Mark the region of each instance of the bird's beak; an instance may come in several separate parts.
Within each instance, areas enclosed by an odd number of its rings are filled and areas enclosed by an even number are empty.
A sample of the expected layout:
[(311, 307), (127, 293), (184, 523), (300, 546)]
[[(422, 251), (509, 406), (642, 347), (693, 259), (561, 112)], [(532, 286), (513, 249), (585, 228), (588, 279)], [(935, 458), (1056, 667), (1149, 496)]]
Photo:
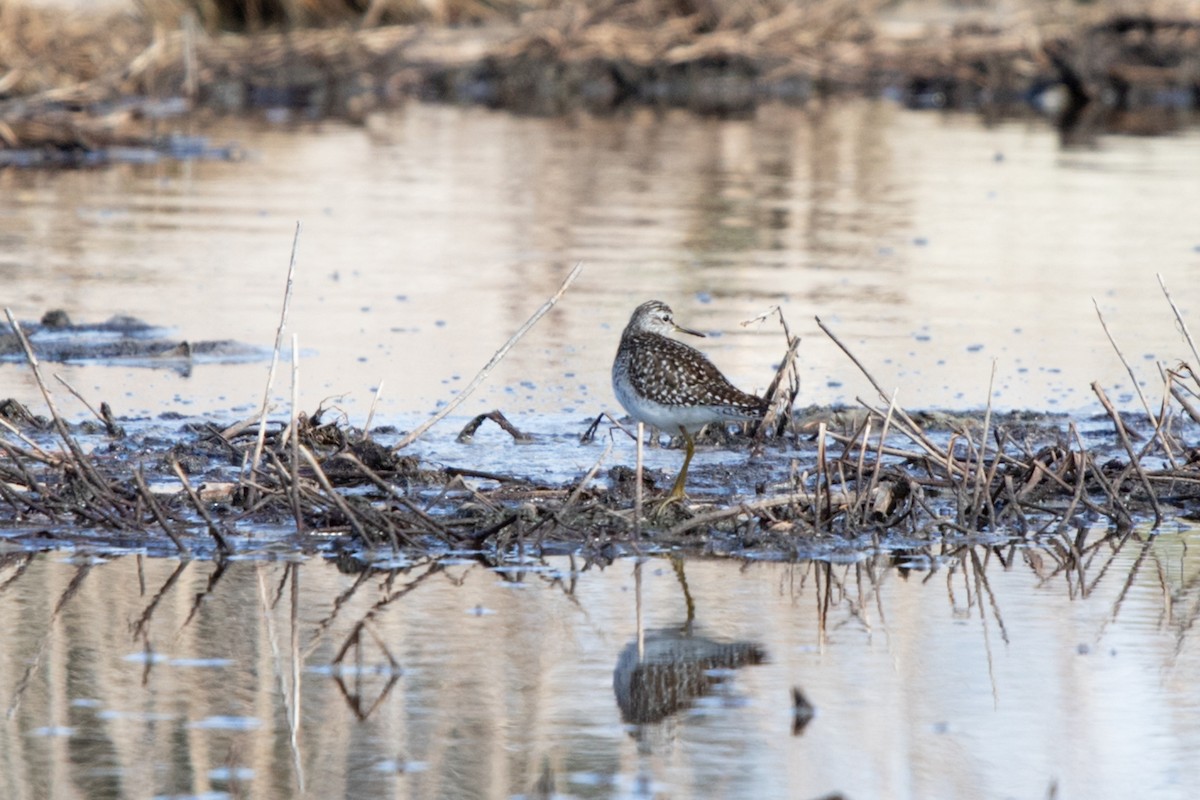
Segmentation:
[(687, 334), (703, 338), (706, 338), (706, 334), (692, 329), (685, 328), (675, 323), (675, 330), (678, 332)]

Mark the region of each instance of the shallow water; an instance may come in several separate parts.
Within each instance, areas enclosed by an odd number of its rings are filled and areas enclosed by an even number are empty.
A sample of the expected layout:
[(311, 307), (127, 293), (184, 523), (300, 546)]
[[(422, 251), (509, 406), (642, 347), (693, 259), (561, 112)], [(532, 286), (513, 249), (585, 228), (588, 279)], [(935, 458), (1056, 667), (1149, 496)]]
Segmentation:
[[(0, 570), (0, 615), (16, 621), (0, 654), (0, 704), (9, 714), (0, 732), (0, 793), (9, 798), (294, 797), (636, 797), (811, 798), (837, 791), (854, 798), (1058, 797), (1063, 798), (1190, 798), (1199, 777), (1200, 706), (1190, 684), (1200, 665), (1194, 634), (1200, 564), (1178, 530), (1150, 540), (1098, 545), (1080, 565), (1058, 570), (1048, 547), (1002, 549), (1008, 568), (982, 546), (935, 560), (884, 554), (833, 566), (689, 560), (678, 575), (667, 558), (652, 558), (640, 567), (645, 672), (615, 678), (637, 654), (639, 569), (628, 559), (603, 568), (561, 558), (498, 571), (468, 559), (409, 564), (402, 571), (352, 575), (325, 561), (212, 563), (121, 557), (108, 560), (53, 554), (8, 556)], [(709, 671), (688, 670), (686, 654), (709, 653), (717, 642), (756, 648), (762, 663), (708, 662)], [(800, 688), (817, 710), (809, 725), (793, 733), (792, 687)], [(613, 687), (637, 685), (640, 700), (632, 705)], [(690, 637), (681, 575), (695, 605)], [(338, 655), (358, 630), (360, 646)], [(682, 687), (709, 684), (698, 698)], [(294, 739), (288, 722), (299, 708)]]
[[(1126, 410), (1140, 406), (1091, 306), (1094, 297), (1153, 403), (1160, 393), (1157, 364), (1191, 358), (1154, 276), (1161, 272), (1186, 320), (1198, 330), (1200, 133), (1157, 139), (1105, 137), (1094, 150), (1068, 150), (1038, 121), (983, 126), (976, 117), (910, 113), (885, 103), (847, 102), (813, 110), (763, 109), (752, 122), (636, 112), (623, 119), (528, 120), (476, 109), (412, 106), (356, 129), (331, 122), (285, 128), (228, 120), (199, 131), (247, 152), (244, 162), (163, 163), (74, 172), (0, 172), (0, 267), (7, 305), (23, 320), (60, 306), (81, 322), (132, 314), (190, 341), (232, 339), (269, 350), (274, 339), (295, 222), (303, 223), (286, 343), (298, 334), (300, 404), (365, 421), (375, 387), (384, 382), (374, 423), (410, 428), (452, 397), (580, 260), (583, 276), (453, 417), (413, 447), (424, 460), (564, 482), (593, 466), (608, 440), (580, 448), (576, 437), (600, 411), (616, 412), (607, 370), (629, 310), (650, 296), (671, 302), (682, 322), (713, 334), (701, 344), (744, 389), (762, 389), (785, 348), (776, 321), (738, 325), (777, 304), (801, 336), (802, 404), (852, 403), (874, 390), (812, 320), (818, 314), (906, 407), (983, 408), (994, 363), (996, 407), (1091, 413), (1094, 379)], [(516, 574), (463, 559), (362, 578), (263, 537), (257, 551), (289, 559), (183, 563), (82, 547), (49, 554), (9, 553), (0, 564), (0, 612), (10, 623), (1, 651), (0, 797), (295, 797), (409, 797), (855, 797), (1190, 797), (1200, 736), (1191, 630), (1197, 611), (1196, 530), (1177, 520), (1149, 543), (1098, 544), (1081, 567), (1053, 571), (1069, 548), (1057, 540), (997, 554), (975, 549), (986, 570), (956, 555), (831, 552), (836, 567), (690, 560), (683, 566), (695, 611), (691, 637), (679, 642), (688, 604), (671, 562), (659, 557), (642, 566), (645, 654), (709, 654), (758, 664), (674, 663), (646, 685), (710, 682), (707, 696), (621, 705), (613, 672), (637, 653), (636, 579), (631, 559), (600, 569), (557, 557)], [(170, 437), (184, 421), (162, 415), (248, 417), (262, 398), (267, 362), (197, 364), (189, 371), (95, 364), (47, 364), (91, 401)], [(453, 441), (466, 416), (498, 407), (537, 440), (522, 447), (488, 424), (470, 445)], [(27, 366), (0, 362), (3, 394), (44, 409)], [(793, 735), (792, 687), (804, 690), (818, 714), (801, 735)], [(274, 383), (277, 416), (286, 413), (291, 375), (285, 363)], [(335, 668), (338, 652), (360, 621), (364, 646)], [(678, 451), (648, 450), (650, 468), (677, 469)], [(697, 471), (744, 454), (703, 449)], [(54, 383), (64, 415), (79, 420), (84, 408)], [(632, 445), (617, 437), (609, 462), (632, 464)], [(288, 735), (288, 709), (300, 707), (296, 738)]]
[[(763, 389), (785, 348), (776, 321), (739, 326), (777, 303), (801, 336), (802, 401), (823, 404), (875, 395), (855, 366), (815, 327), (815, 314), (831, 325), (885, 388), (907, 407), (983, 408), (994, 362), (997, 407), (1069, 410), (1097, 407), (1089, 385), (1098, 379), (1122, 407), (1139, 408), (1128, 378), (1096, 319), (1094, 297), (1153, 401), (1161, 389), (1156, 363), (1191, 358), (1154, 276), (1160, 272), (1188, 320), (1200, 304), (1200, 233), (1192, 211), (1200, 191), (1200, 131), (1156, 139), (1106, 136), (1095, 149), (1063, 150), (1049, 126), (1036, 121), (983, 126), (976, 116), (909, 112), (886, 103), (845, 102), (817, 110), (765, 109), (752, 121), (721, 121), (639, 111), (620, 119), (523, 119), (477, 109), (412, 106), (353, 128), (330, 122), (281, 128), (231, 120), (203, 129), (216, 145), (236, 141), (247, 154), (245, 161), (129, 165), (94, 171), (0, 173), (0, 266), (7, 304), (24, 320), (60, 306), (81, 322), (125, 314), (172, 326), (187, 340), (234, 339), (269, 349), (278, 322), (294, 224), (302, 222), (295, 289), (284, 344), (296, 333), (301, 347), (300, 398), (309, 410), (328, 397), (362, 423), (374, 389), (383, 382), (377, 421), (395, 422), (429, 413), (460, 389), (578, 261), (585, 272), (558, 307), (511, 352), (462, 413), (502, 408), (519, 425), (537, 428), (538, 414), (554, 411), (585, 418), (614, 408), (607, 367), (631, 307), (650, 296), (667, 300), (684, 323), (715, 334), (702, 344), (744, 389)], [(93, 402), (108, 400), (117, 414), (248, 411), (260, 401), (267, 368), (257, 364), (201, 365), (188, 376), (126, 367), (71, 365), (57, 369)], [(36, 401), (36, 389), (22, 364), (2, 364), (0, 378), (18, 399)], [(280, 403), (290, 396), (286, 369), (274, 384)]]

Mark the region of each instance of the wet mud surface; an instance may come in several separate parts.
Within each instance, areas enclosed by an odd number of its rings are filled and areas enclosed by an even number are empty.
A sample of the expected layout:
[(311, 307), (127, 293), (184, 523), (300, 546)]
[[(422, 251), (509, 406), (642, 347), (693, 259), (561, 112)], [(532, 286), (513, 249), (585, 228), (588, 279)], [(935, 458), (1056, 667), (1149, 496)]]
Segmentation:
[[(251, 351), (235, 343), (175, 344), (161, 338), (163, 330), (126, 317), (94, 325), (75, 325), (60, 311), (50, 311), (35, 325), (17, 323), (9, 313), (8, 352), (26, 358), (50, 413), (44, 416), (10, 398), (0, 403), (0, 524), (6, 545), (21, 548), (85, 547), (222, 557), (263, 548), (313, 552), (360, 561), (467, 551), (500, 558), (582, 553), (606, 559), (646, 549), (769, 559), (817, 558), (962, 541), (1010, 541), (1105, 523), (1118, 532), (1193, 517), (1200, 492), (1200, 449), (1196, 445), (1200, 380), (1185, 363), (1168, 372), (1164, 400), (1141, 415), (1117, 412), (1098, 383), (1092, 387), (1106, 413), (1088, 419), (1029, 412), (962, 414), (904, 411), (873, 381), (882, 401), (838, 408), (797, 408), (796, 338), (792, 335), (764, 399), (769, 410), (763, 421), (732, 426), (710, 425), (696, 438), (701, 451), (722, 451), (730, 456), (694, 466), (683, 501), (668, 499), (674, 475), (643, 469), (612, 455), (615, 440), (638, 430), (602, 414), (575, 429), (523, 432), (498, 409), (462, 424), (454, 457), (412, 447), (442, 414), (407, 433), (389, 425), (360, 430), (326, 407), (281, 418), (262, 413), (240, 420), (160, 414), (157, 419), (117, 419), (105, 402), (93, 412), (95, 421), (69, 422), (59, 414), (37, 360), (85, 357), (189, 363), (191, 350), (229, 357)], [(559, 461), (579, 463), (578, 447), (595, 454), (591, 469), (548, 477), (521, 450), (529, 445), (562, 451)], [(511, 442), (497, 459), (472, 461), (471, 444), (485, 429)], [(667, 444), (652, 430), (649, 446)]]
[[(230, 340), (190, 341), (170, 338), (171, 329), (153, 325), (132, 317), (117, 316), (100, 323), (74, 323), (63, 310), (55, 309), (46, 312), (38, 322), (20, 322), (36, 357), (41, 361), (65, 363), (90, 361), (189, 371), (193, 362), (228, 363), (266, 359), (271, 355), (268, 351)], [(0, 323), (0, 361), (25, 362), (26, 355), (19, 336), (11, 324)]]
[[(1006, 542), (1106, 524), (1116, 533), (1144, 523), (1192, 517), (1200, 490), (1200, 453), (1145, 419), (1122, 417), (1120, 434), (1107, 416), (1077, 422), (1062, 416), (1022, 413), (995, 415), (906, 414), (898, 409), (808, 409), (788, 417), (777, 436), (711, 429), (700, 439), (700, 451), (727, 450), (731, 459), (694, 466), (685, 502), (663, 504), (674, 475), (653, 469), (642, 476), (640, 518), (634, 464), (613, 463), (607, 447), (580, 428), (555, 439), (555, 447), (588, 447), (596, 456), (595, 468), (568, 481), (544, 481), (523, 472), (521, 443), (514, 433), (510, 470), (480, 470), (470, 463), (446, 463), (392, 449), (402, 432), (384, 426), (365, 434), (319, 411), (291, 422), (182, 419), (166, 413), (155, 420), (111, 420), (68, 424), (7, 401), (0, 408), (6, 429), (0, 442), (0, 520), (5, 548), (131, 550), (219, 557), (236, 553), (315, 552), (363, 564), (405, 556), (474, 552), (500, 559), (568, 553), (606, 559), (646, 550), (769, 559), (844, 558), (882, 550), (910, 551), (957, 542)], [(1131, 460), (1121, 438), (1138, 441)], [(608, 436), (626, 435), (607, 421)]]

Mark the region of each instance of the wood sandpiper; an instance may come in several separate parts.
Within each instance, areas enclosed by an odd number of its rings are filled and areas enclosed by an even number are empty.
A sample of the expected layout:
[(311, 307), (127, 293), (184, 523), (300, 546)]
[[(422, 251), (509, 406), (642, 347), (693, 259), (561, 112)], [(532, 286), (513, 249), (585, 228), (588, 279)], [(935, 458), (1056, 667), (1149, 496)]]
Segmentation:
[(704, 337), (703, 333), (676, 325), (671, 308), (659, 301), (647, 301), (635, 309), (623, 333), (612, 369), (613, 390), (619, 402), (634, 419), (667, 432), (680, 431), (686, 444), (686, 453), (682, 468), (667, 499), (669, 503), (683, 498), (687, 471), (694, 452), (693, 435), (709, 423), (757, 420), (763, 418), (769, 405), (765, 399), (740, 391), (697, 349), (670, 338), (669, 334), (678, 332)]

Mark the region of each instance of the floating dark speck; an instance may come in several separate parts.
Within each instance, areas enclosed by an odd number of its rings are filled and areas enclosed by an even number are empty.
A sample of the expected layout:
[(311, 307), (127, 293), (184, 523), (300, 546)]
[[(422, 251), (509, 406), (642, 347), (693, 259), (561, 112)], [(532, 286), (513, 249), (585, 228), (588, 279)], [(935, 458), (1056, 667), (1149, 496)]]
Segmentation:
[(973, 344), (966, 347), (967, 352), (978, 352), (982, 350), (984, 346), (981, 344)]

